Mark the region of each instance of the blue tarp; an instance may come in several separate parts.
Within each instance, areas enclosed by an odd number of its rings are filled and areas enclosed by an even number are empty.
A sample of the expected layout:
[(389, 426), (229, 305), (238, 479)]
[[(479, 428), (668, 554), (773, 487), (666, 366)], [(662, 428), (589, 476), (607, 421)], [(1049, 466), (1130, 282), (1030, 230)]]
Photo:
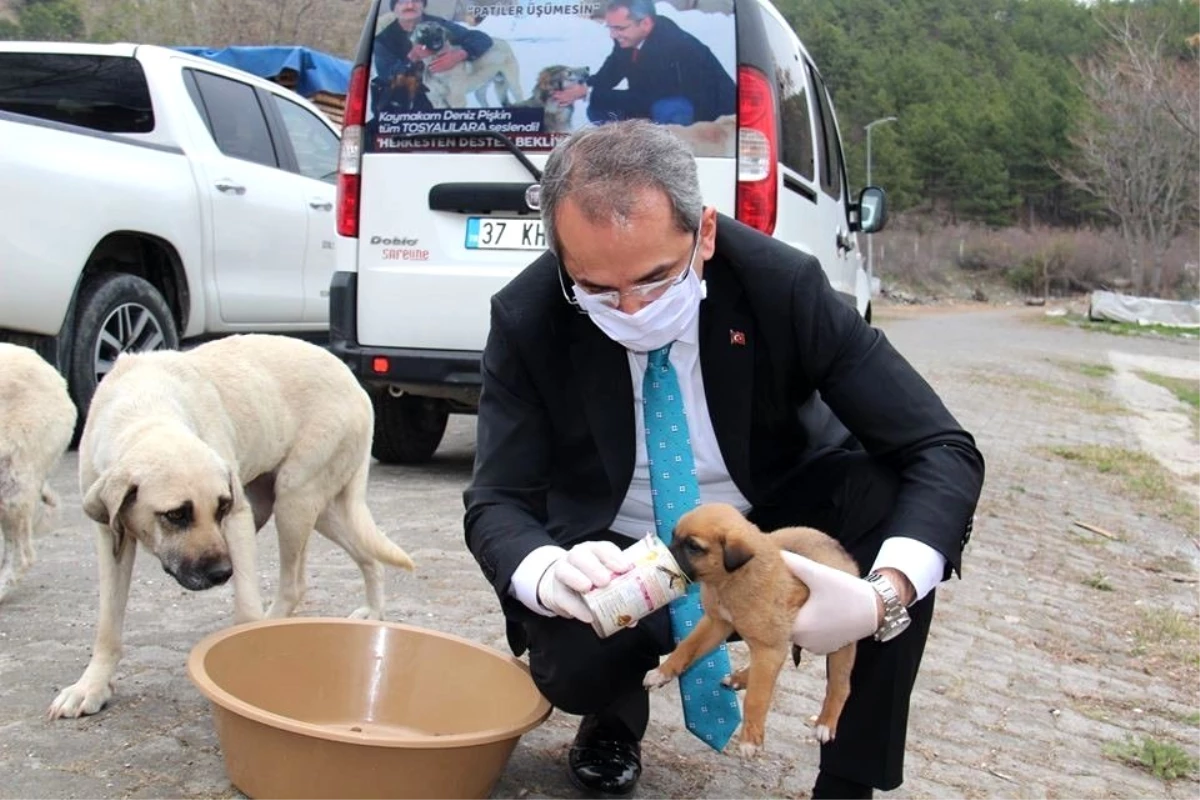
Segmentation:
[(306, 98), (320, 92), (343, 95), (347, 93), (351, 68), (351, 62), (323, 52), (300, 46), (233, 46), (219, 49), (200, 47), (181, 46), (175, 49), (239, 69), (264, 78), (275, 78), (285, 69), (291, 69), (298, 74), (295, 91)]

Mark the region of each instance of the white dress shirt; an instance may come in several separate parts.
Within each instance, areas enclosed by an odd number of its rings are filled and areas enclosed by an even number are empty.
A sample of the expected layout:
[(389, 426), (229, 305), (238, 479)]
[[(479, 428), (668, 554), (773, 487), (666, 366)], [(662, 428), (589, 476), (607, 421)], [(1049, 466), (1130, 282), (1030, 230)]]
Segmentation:
[[(698, 316), (670, 348), (669, 359), (678, 377), (688, 423), (701, 501), (728, 503), (746, 514), (752, 507), (731, 479), (719, 447), (708, 410), (699, 357), (699, 320)], [(632, 380), (636, 427), (635, 463), (631, 482), (610, 529), (638, 539), (655, 530), (642, 403), (642, 385), (649, 355), (626, 350)], [(924, 542), (904, 537), (893, 537), (884, 541), (872, 569), (895, 568), (909, 578), (916, 592), (914, 602), (926, 596), (944, 577), (945, 558)], [(537, 600), (537, 584), (546, 569), (566, 551), (561, 547), (549, 545), (537, 548), (519, 564), (511, 579), (510, 593), (528, 607), (542, 615), (553, 616)]]

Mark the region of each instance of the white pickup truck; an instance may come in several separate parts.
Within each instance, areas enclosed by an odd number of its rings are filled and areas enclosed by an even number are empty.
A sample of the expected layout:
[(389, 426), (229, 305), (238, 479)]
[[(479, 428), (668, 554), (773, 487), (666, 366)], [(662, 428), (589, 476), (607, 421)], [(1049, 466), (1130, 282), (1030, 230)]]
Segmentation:
[(96, 385), (120, 352), (179, 347), (181, 342), (245, 331), (287, 333), (328, 341), (330, 279), (335, 266), (334, 200), (339, 131), (312, 103), (277, 84), (201, 58), (158, 46), (0, 42), (0, 339), (32, 346), (63, 373), (83, 417)]

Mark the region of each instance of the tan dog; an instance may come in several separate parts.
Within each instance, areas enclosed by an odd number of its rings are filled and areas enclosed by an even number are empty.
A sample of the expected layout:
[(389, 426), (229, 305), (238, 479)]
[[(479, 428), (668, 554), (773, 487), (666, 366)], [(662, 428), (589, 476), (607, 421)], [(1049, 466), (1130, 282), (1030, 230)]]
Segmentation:
[[(797, 612), (809, 597), (808, 587), (792, 575), (779, 553), (781, 548), (854, 575), (860, 575), (856, 563), (834, 538), (814, 529), (795, 527), (764, 534), (730, 505), (713, 503), (702, 505), (683, 516), (676, 527), (670, 549), (686, 576), (701, 584), (701, 599), (705, 614), (691, 634), (683, 640), (658, 668), (648, 673), (644, 681), (646, 688), (657, 688), (676, 678), (700, 657), (712, 651), (736, 630), (749, 647), (750, 664), (725, 681), (735, 689), (746, 688), (739, 752), (751, 759), (763, 746), (765, 721), (780, 670), (791, 648), (797, 664), (800, 652), (791, 645), (791, 631)], [(837, 723), (850, 692), (850, 677), (857, 647), (853, 642), (827, 656), (827, 688), (814, 733), (818, 741), (827, 742), (835, 738)]]
[(35, 561), (33, 534), (49, 532), (57, 518), (58, 498), (46, 480), (69, 445), (75, 429), (77, 413), (68, 393), (66, 382), (57, 371), (33, 350), (22, 346), (0, 343), (0, 525), (4, 538), (3, 559), (0, 563), (0, 600), (4, 599)]
[(379, 619), (383, 612), (382, 562), (412, 570), (408, 555), (378, 531), (365, 501), (373, 426), (372, 402), (345, 365), (321, 347), (283, 336), (244, 335), (219, 339), (186, 352), (165, 351), (121, 356), (95, 392), (80, 444), (80, 481), (84, 512), (96, 522), (100, 593), (99, 620), (91, 662), (77, 683), (62, 690), (49, 709), (50, 717), (74, 717), (98, 712), (111, 696), (111, 680), (121, 653), (121, 631), (136, 549), (140, 542), (185, 589), (201, 590), (233, 580), (236, 623), (263, 617), (255, 560), (255, 534), (274, 513), (279, 542), (280, 570), (278, 590), (267, 616), (290, 616), (305, 594), (305, 550), (313, 527), (345, 550), (361, 568), (368, 602), (352, 616)]

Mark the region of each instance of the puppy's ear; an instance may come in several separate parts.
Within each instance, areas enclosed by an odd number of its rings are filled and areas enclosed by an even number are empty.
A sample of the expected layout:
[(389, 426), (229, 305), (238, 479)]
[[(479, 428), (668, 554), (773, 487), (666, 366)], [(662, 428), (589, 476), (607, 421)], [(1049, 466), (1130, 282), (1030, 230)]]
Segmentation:
[(724, 544), (723, 555), (724, 565), (726, 572), (732, 572), (743, 566), (754, 557), (754, 552), (742, 542), (735, 539), (726, 539)]
[(110, 469), (99, 477), (87, 491), (83, 500), (83, 510), (88, 517), (97, 522), (108, 526), (114, 537), (113, 552), (114, 558), (119, 557), (126, 531), (124, 521), (124, 515), (132, 506), (136, 500), (138, 488), (127, 473)]

